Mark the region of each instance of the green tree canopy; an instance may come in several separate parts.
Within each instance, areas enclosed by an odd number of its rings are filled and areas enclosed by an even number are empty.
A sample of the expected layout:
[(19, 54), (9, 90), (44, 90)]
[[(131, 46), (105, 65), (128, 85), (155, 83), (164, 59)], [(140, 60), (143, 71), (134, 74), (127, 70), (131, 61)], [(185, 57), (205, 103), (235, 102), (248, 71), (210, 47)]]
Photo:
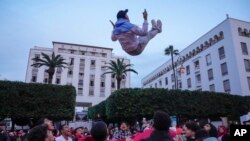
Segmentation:
[(135, 70), (130, 68), (131, 66), (132, 68), (132, 64), (126, 64), (124, 63), (124, 59), (121, 60), (119, 59), (118, 58), (116, 62), (112, 60), (108, 63), (108, 66), (104, 66), (110, 71), (105, 72), (103, 75), (110, 73), (116, 78), (117, 82), (117, 89), (121, 89), (120, 88), (121, 81), (124, 75), (125, 78), (127, 76), (127, 72), (133, 72), (137, 74), (138, 74)]
[(68, 63), (64, 62), (65, 59), (60, 55), (55, 55), (54, 51), (51, 56), (51, 57), (48, 55), (44, 53), (42, 53), (42, 58), (36, 57), (31, 60), (36, 61), (30, 66), (38, 67), (45, 66), (49, 68), (45, 71), (48, 73), (49, 77), (48, 83), (51, 84), (52, 84), (53, 76), (55, 72), (55, 69), (58, 68), (65, 68), (67, 64)]

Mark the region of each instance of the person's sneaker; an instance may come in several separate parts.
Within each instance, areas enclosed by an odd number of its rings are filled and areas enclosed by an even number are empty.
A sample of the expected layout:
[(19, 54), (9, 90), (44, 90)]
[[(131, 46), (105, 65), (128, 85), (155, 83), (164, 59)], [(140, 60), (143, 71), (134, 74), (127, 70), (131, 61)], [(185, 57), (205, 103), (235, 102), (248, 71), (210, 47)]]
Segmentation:
[(152, 29), (153, 30), (157, 29), (157, 25), (155, 20), (153, 19), (152, 21), (151, 19)]
[(157, 20), (157, 28), (160, 34), (162, 31), (162, 22), (159, 20)]

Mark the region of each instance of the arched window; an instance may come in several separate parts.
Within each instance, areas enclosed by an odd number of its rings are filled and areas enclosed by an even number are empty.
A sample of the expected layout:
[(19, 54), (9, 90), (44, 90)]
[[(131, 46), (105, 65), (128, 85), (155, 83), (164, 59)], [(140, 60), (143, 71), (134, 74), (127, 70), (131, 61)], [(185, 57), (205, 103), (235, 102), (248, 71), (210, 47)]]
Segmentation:
[(214, 35), (214, 39), (216, 43), (217, 42), (219, 38), (218, 35)]
[(192, 54), (194, 57), (196, 54), (196, 53), (195, 49), (193, 49)]
[(198, 47), (196, 47), (196, 53), (197, 55), (200, 51), (200, 48)]
[(204, 49), (204, 45), (202, 43), (200, 46), (200, 50), (203, 51)]
[(224, 39), (224, 34), (221, 30), (219, 33), (219, 40)]
[(209, 40), (209, 44), (212, 45), (214, 44), (214, 41), (211, 37)]
[(247, 36), (248, 34), (248, 30), (245, 28), (244, 27), (243, 36)]

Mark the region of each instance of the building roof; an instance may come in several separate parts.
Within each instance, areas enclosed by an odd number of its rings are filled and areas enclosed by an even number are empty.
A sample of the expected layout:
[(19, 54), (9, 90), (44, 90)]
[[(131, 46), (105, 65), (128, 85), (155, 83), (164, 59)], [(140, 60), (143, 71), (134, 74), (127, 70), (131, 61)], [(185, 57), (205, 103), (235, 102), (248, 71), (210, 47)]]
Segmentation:
[(72, 43), (58, 42), (54, 41), (52, 42), (54, 46), (54, 44), (59, 44), (70, 45), (77, 46), (88, 47), (102, 49), (111, 50), (112, 52), (113, 48), (101, 47), (88, 45), (76, 44)]

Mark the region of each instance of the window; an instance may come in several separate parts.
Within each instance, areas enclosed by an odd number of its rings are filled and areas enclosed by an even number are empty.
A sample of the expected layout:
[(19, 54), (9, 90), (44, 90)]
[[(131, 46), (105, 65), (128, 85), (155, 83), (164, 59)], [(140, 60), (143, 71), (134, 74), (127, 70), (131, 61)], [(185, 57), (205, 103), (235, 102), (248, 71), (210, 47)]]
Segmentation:
[(35, 54), (35, 58), (38, 59), (40, 58), (40, 54)]
[(73, 54), (74, 54), (75, 50), (70, 50), (70, 53)]
[(36, 82), (36, 78), (37, 80), (36, 76), (32, 76), (32, 80), (30, 81), (35, 82)]
[(189, 75), (190, 73), (190, 66), (188, 66), (190, 65), (186, 66), (186, 74)]
[(68, 75), (72, 75), (73, 73), (72, 69), (71, 71), (70, 69), (68, 72)]
[(225, 58), (225, 56), (224, 47), (221, 47), (218, 49), (219, 55), (220, 60), (224, 58)]
[(187, 80), (187, 84), (188, 88), (191, 88), (191, 78), (188, 78)]
[(247, 72), (250, 72), (250, 60), (246, 59), (244, 59), (245, 69)]
[(201, 82), (201, 76), (202, 75), (198, 74), (196, 76), (196, 83), (200, 84)]
[(90, 86), (94, 86), (94, 80), (90, 80)]
[(122, 79), (126, 79), (125, 75), (122, 75)]
[(174, 82), (175, 80), (174, 81), (175, 77), (174, 79), (174, 74), (171, 74), (171, 81)]
[(247, 77), (248, 85), (250, 91), (250, 77)]
[(168, 85), (168, 77), (166, 77), (165, 80), (165, 85)]
[(84, 65), (85, 61), (84, 59), (80, 59), (80, 65)]
[(48, 83), (48, 78), (44, 78), (44, 83)]
[(83, 85), (83, 80), (80, 79), (78, 82), (78, 85)]
[(80, 51), (81, 56), (82, 55), (85, 55), (85, 51)]
[(213, 71), (214, 70), (210, 69), (208, 71), (208, 80), (213, 80)]
[(155, 88), (157, 88), (157, 83), (155, 83)]
[(70, 65), (74, 65), (74, 58), (70, 58)]
[(79, 76), (83, 76), (85, 74), (83, 73), (79, 73)]
[(101, 87), (105, 87), (105, 82), (101, 82)]
[(180, 80), (178, 83), (178, 88), (181, 89), (182, 87), (182, 82)]
[(107, 57), (107, 54), (105, 53), (101, 53), (102, 57)]
[(223, 83), (225, 93), (226, 92), (230, 92), (230, 84), (229, 80), (224, 80)]
[(115, 74), (112, 74), (111, 77), (114, 78), (115, 78)]
[(241, 42), (241, 47), (243, 56), (244, 55), (248, 55), (247, 44), (243, 42)]
[(206, 62), (207, 66), (211, 65), (212, 64), (211, 55), (209, 54), (207, 55), (206, 56)]
[(57, 68), (57, 69), (56, 73), (61, 74), (62, 72), (62, 68)]
[(112, 88), (115, 88), (115, 82), (112, 82), (111, 85)]
[(209, 85), (209, 87), (210, 91), (214, 92), (215, 90), (215, 86), (216, 85), (213, 84)]
[(199, 60), (198, 60), (194, 62), (194, 65), (195, 69), (200, 69)]
[(159, 83), (159, 87), (163, 86), (162, 85), (162, 81), (160, 79)]
[(56, 78), (56, 84), (60, 84), (60, 78)]
[(90, 90), (89, 92), (89, 96), (94, 96), (94, 90)]
[(95, 66), (95, 60), (91, 60), (91, 66)]
[(227, 64), (226, 63), (222, 63), (224, 64), (221, 64), (221, 71), (223, 76), (228, 74)]
[(78, 88), (78, 95), (83, 95), (83, 88)]

